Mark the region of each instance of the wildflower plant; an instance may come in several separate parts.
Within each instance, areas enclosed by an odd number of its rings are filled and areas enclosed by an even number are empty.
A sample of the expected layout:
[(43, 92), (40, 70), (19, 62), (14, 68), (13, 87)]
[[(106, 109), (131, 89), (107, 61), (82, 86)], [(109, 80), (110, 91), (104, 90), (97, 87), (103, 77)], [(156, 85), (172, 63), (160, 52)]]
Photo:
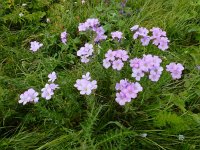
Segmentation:
[(54, 82), (57, 78), (57, 76), (55, 72), (53, 72), (48, 75), (49, 80), (47, 80), (51, 83), (46, 83), (44, 88), (41, 89), (42, 94), (40, 95), (47, 100), (50, 100), (54, 94), (54, 90), (59, 89), (59, 88), (58, 84), (55, 84)]
[(92, 80), (91, 82), (91, 77), (89, 72), (88, 72), (84, 75), (82, 75), (82, 79), (78, 79), (76, 80), (76, 84), (73, 86), (75, 87), (79, 90), (81, 95), (89, 95), (91, 94), (93, 90), (97, 89), (97, 82), (96, 80)]

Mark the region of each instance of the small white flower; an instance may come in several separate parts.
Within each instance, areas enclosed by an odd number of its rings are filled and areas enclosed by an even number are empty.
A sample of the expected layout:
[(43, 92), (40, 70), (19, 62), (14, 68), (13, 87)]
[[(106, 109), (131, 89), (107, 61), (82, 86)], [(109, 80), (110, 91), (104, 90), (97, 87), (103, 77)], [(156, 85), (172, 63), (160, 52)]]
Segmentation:
[(22, 5), (23, 7), (27, 5), (28, 4), (24, 3)]
[(47, 17), (46, 22), (49, 23), (50, 21), (49, 17), (48, 19)]
[(84, 4), (85, 2), (85, 0), (82, 0), (81, 3)]
[(147, 133), (144, 133), (140, 134), (140, 136), (144, 138), (147, 137)]
[(20, 17), (24, 16), (24, 14), (22, 13), (20, 13), (19, 16)]
[(185, 139), (184, 135), (179, 135), (178, 138), (179, 140), (183, 141)]

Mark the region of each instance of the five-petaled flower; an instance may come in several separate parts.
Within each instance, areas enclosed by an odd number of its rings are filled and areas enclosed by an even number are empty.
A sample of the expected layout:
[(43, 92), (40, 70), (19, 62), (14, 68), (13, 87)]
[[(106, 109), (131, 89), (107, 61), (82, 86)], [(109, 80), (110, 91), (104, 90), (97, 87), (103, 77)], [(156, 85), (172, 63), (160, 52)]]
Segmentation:
[(36, 41), (34, 41), (30, 43), (31, 45), (31, 46), (30, 50), (34, 52), (36, 52), (39, 48), (43, 46), (44, 45)]

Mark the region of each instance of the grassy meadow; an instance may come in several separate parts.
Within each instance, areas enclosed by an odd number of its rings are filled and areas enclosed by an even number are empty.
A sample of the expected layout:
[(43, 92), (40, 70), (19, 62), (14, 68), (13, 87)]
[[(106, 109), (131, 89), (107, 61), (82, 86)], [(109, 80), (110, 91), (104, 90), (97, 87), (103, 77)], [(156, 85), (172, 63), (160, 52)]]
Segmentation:
[[(39, 150), (143, 150), (200, 150), (200, 144), (200, 21), (200, 0), (128, 0), (123, 8), (120, 0), (87, 0), (82, 4), (81, 0), (0, 0), (0, 150), (26, 150), (30, 149)], [(185, 69), (180, 80), (173, 80), (169, 73), (164, 70), (159, 82), (151, 82), (146, 75), (139, 82), (144, 90), (139, 93), (137, 98), (123, 106), (116, 103), (115, 98), (115, 84), (125, 77), (135, 83), (135, 79), (131, 77), (131, 69), (127, 62), (121, 71), (110, 69), (105, 69), (102, 64), (105, 54), (110, 49), (123, 49), (127, 50), (130, 58), (140, 57), (144, 54), (158, 55), (163, 60), (162, 64), (163, 68), (171, 62), (182, 63)], [(140, 41), (132, 38), (133, 34), (129, 29), (136, 24), (146, 28), (159, 27), (165, 31), (170, 41), (168, 50), (162, 51), (153, 45), (142, 46)], [(56, 82), (59, 86), (51, 100), (46, 100), (40, 97), (39, 102), (35, 104), (30, 104), (23, 105), (18, 103), (20, 95), (31, 87), (40, 92), (48, 80), (48, 74), (54, 71), (58, 74)], [(78, 24), (84, 22), (89, 18), (98, 18), (108, 38), (98, 44), (94, 44), (92, 40), (92, 35), (78, 32)], [(87, 72), (91, 72), (92, 79), (97, 80), (98, 89), (90, 95), (81, 95), (74, 85), (79, 78)], [(95, 55), (89, 63), (82, 64), (76, 52), (86, 43), (93, 43)], [(111, 41), (111, 31), (122, 31), (125, 38), (120, 43)], [(30, 41), (37, 41), (44, 44), (37, 52), (30, 51)], [(60, 33), (66, 30), (68, 34), (66, 45), (61, 42)]]

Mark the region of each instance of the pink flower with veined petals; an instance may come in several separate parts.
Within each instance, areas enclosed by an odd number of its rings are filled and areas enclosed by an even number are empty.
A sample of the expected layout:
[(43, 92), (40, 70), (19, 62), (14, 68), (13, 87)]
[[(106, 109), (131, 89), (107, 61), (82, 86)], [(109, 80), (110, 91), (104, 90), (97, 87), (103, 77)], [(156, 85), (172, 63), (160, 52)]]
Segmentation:
[(121, 70), (122, 69), (124, 65), (122, 61), (120, 60), (117, 60), (113, 61), (113, 63), (112, 68), (117, 70)]
[(142, 70), (138, 69), (133, 69), (132, 77), (133, 77), (138, 81), (140, 81), (141, 78), (144, 77), (144, 72)]
[(114, 51), (110, 50), (109, 49), (105, 55), (106, 59), (109, 60), (114, 61), (115, 59), (115, 55), (116, 53)]

